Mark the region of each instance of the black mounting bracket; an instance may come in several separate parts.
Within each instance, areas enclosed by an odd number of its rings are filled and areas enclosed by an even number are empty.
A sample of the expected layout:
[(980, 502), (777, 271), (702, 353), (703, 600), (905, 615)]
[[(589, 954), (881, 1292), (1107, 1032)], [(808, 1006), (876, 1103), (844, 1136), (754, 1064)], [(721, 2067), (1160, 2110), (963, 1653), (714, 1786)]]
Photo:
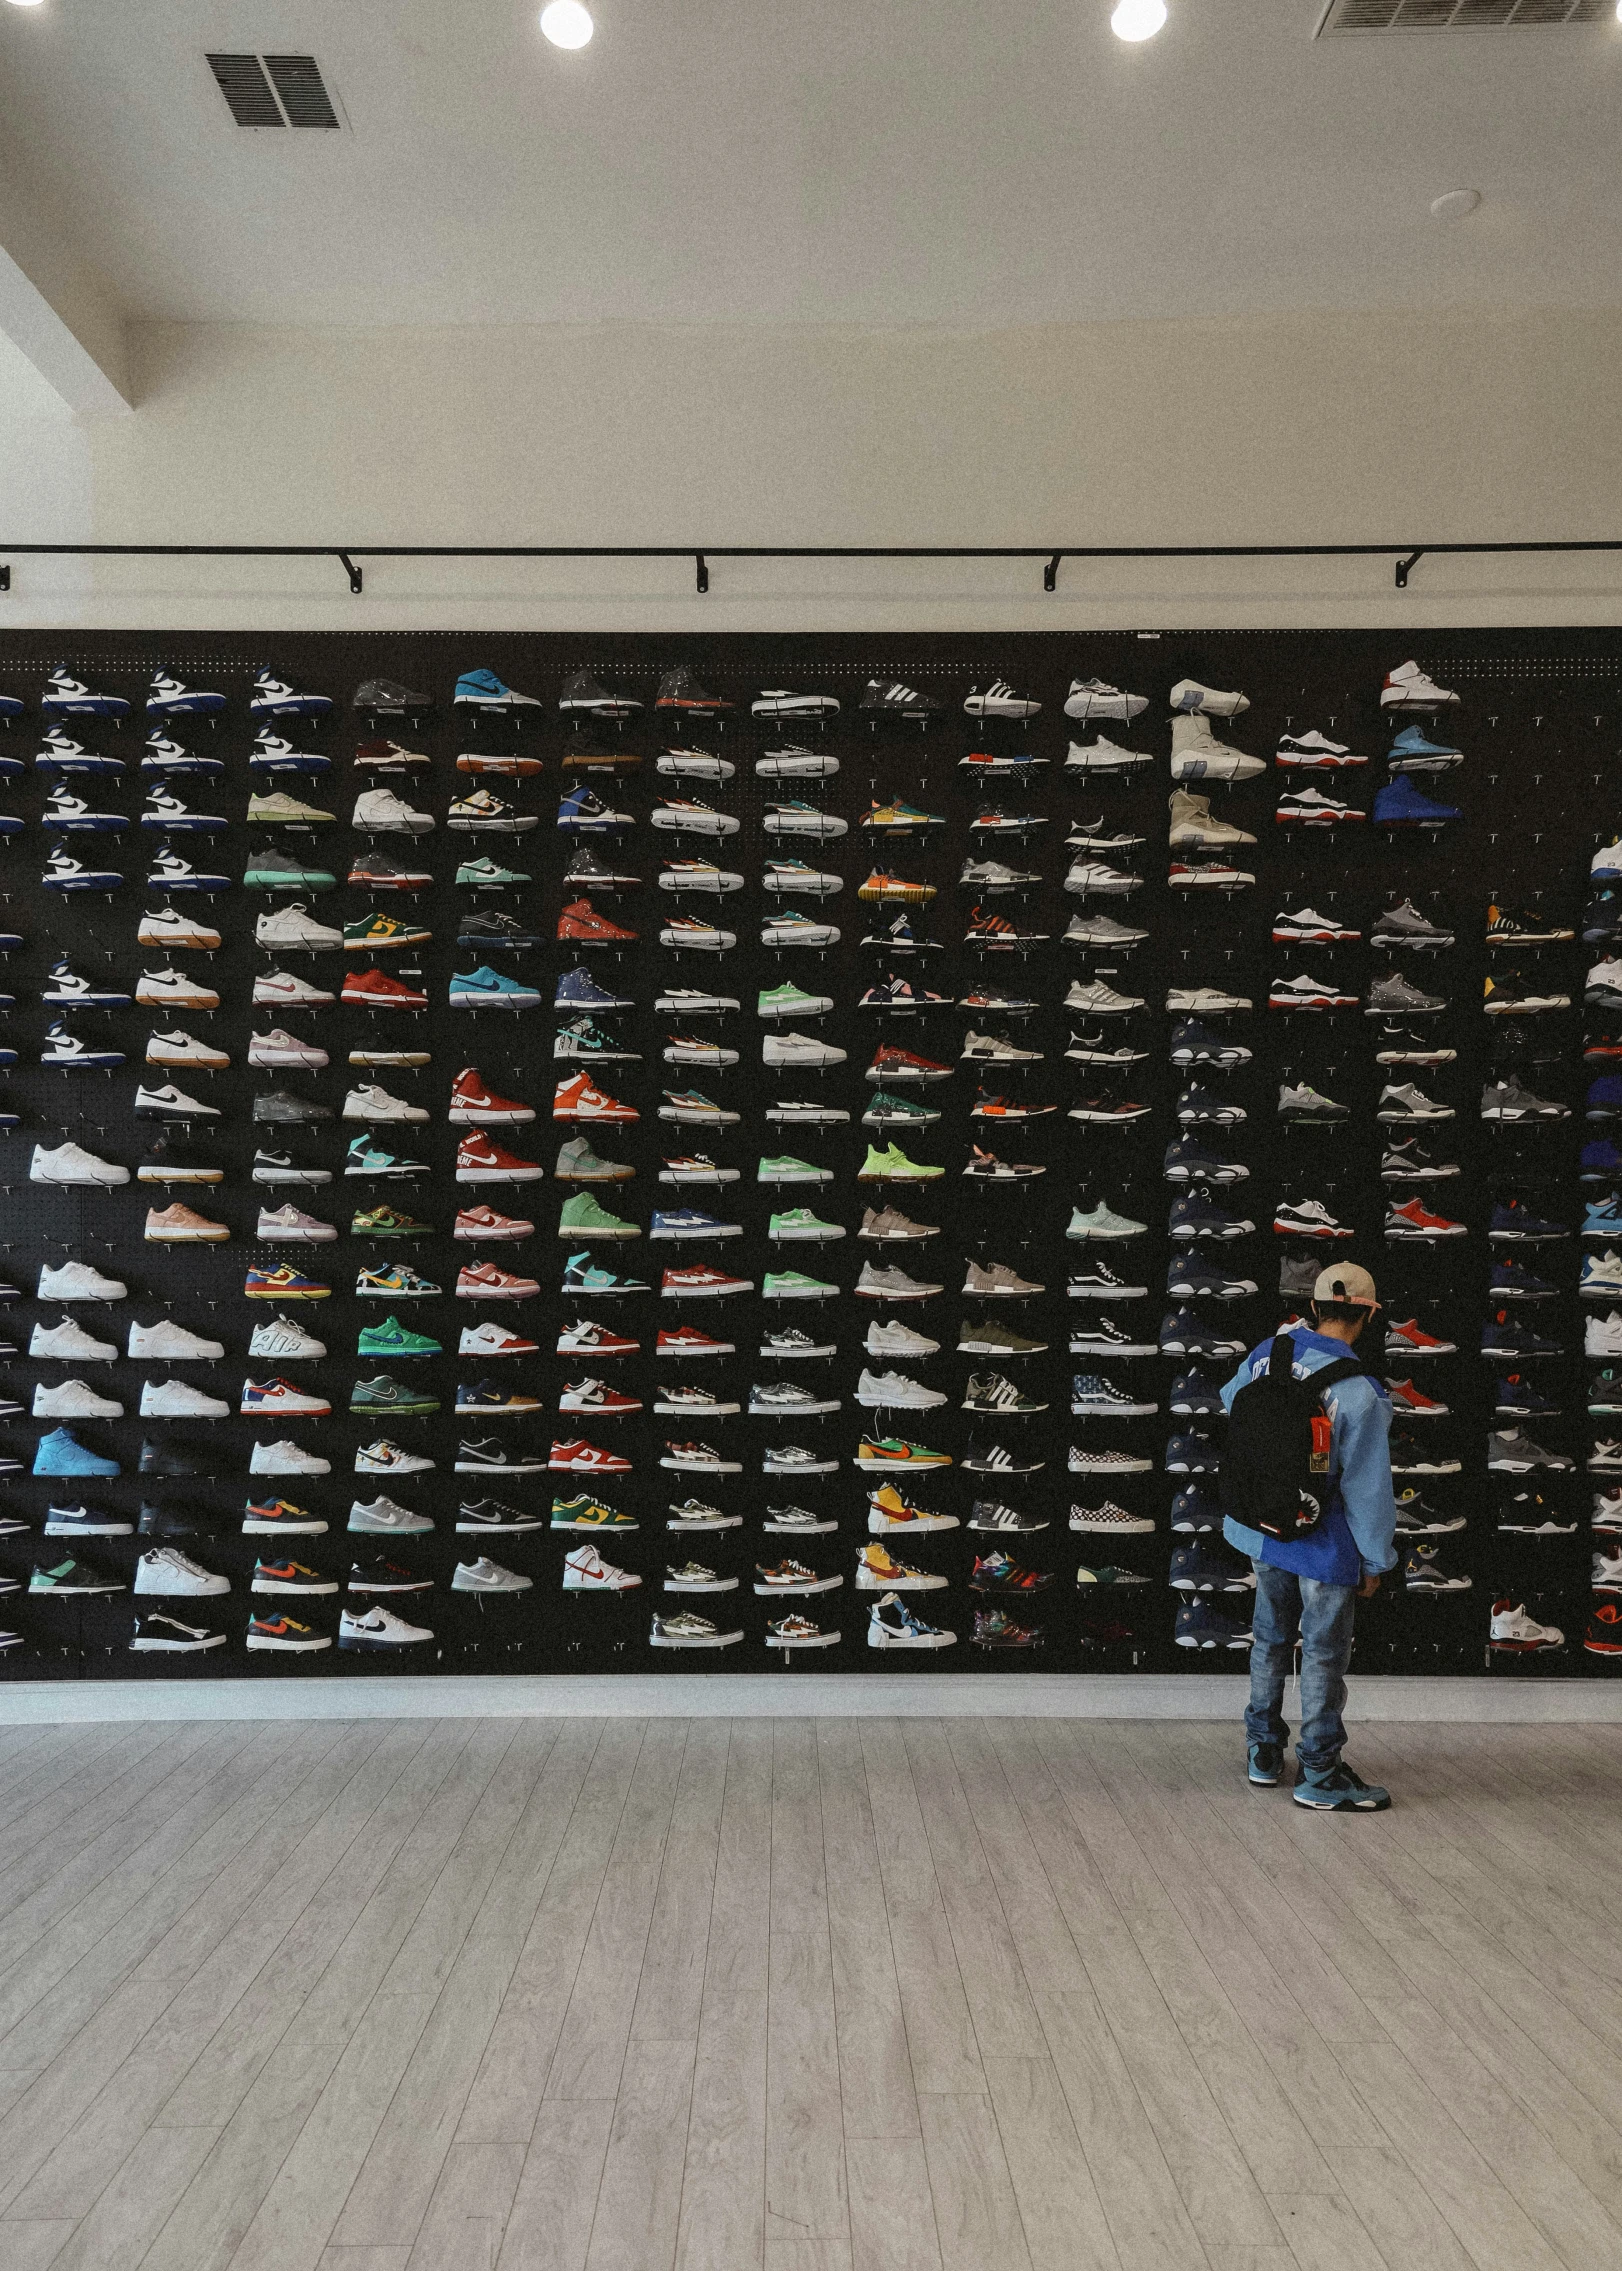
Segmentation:
[(1054, 552), (1045, 564), (1043, 572), (1043, 591), (1050, 594), (1056, 591), (1059, 566), (1063, 557), (1062, 553)]
[(1394, 574), (1394, 581), (1396, 589), (1407, 589), (1410, 571), (1424, 556), (1424, 548), (1417, 548), (1395, 563)]
[(11, 584), (11, 572), (9, 564), (0, 564), (0, 592), (9, 592)]
[(363, 570), (354, 562), (347, 550), (340, 550), (338, 556), (348, 575), (351, 594), (360, 595), (363, 590)]
[(708, 593), (710, 586), (708, 565), (704, 552), (695, 552), (695, 588), (697, 593), (701, 595)]

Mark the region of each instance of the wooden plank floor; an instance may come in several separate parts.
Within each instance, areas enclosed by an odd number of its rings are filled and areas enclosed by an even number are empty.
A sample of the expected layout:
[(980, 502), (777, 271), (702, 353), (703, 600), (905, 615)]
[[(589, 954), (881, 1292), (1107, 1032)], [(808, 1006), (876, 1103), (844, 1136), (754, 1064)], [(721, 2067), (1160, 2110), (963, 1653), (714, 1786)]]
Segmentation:
[(1398, 1793), (1389, 1816), (1326, 1821), (1243, 1785), (1235, 1732), (1199, 1723), (699, 1720), (91, 1726), (0, 1732), (0, 2271), (1040, 2271), (1619, 2271), (1622, 2254), (1622, 1755), (1603, 1727), (1365, 1726), (1355, 1761)]

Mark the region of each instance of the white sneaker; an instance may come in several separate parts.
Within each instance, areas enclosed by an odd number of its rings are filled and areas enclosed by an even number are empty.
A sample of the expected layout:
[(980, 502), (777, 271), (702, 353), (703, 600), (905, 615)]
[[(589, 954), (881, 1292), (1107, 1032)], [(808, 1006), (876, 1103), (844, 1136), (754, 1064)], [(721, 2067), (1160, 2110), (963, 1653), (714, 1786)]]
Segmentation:
[(640, 1587), (642, 1578), (604, 1560), (593, 1543), (587, 1542), (566, 1556), (564, 1563), (563, 1589), (598, 1593), (626, 1591)]
[(1565, 1642), (1562, 1628), (1542, 1624), (1528, 1615), (1523, 1606), (1506, 1600), (1495, 1604), (1490, 1619), (1489, 1646), (1514, 1653), (1530, 1653), (1560, 1647)]
[(1174, 719), (1171, 764), (1171, 775), (1174, 780), (1212, 779), (1233, 782), (1255, 778), (1266, 770), (1264, 761), (1219, 741), (1198, 717), (1183, 715)]
[(1122, 773), (1146, 767), (1153, 761), (1148, 753), (1133, 750), (1113, 742), (1101, 734), (1092, 745), (1070, 742), (1064, 768), (1069, 773), (1094, 774)]
[(188, 1095), (172, 1083), (151, 1090), (143, 1083), (137, 1085), (133, 1102), (137, 1113), (145, 1108), (155, 1116), (182, 1118), (208, 1118), (222, 1116), (219, 1108), (204, 1104)]
[(114, 1361), (119, 1353), (116, 1344), (99, 1340), (73, 1318), (64, 1318), (55, 1326), (47, 1326), (41, 1322), (34, 1323), (27, 1353), (32, 1360), (44, 1358), (77, 1362)]
[(213, 951), (221, 946), (221, 933), (171, 907), (158, 910), (149, 910), (142, 916), (136, 935), (138, 944), (160, 946), (167, 949)]
[(256, 976), (251, 1000), (257, 1005), (272, 1005), (283, 1008), (304, 1007), (310, 1008), (331, 1004), (336, 998), (332, 992), (318, 987), (292, 973), (280, 970)]
[(1101, 980), (1083, 981), (1078, 979), (1073, 981), (1065, 997), (1065, 1006), (1094, 1015), (1121, 1015), (1145, 1006), (1145, 999), (1120, 992)]
[(1172, 687), (1169, 698), (1171, 708), (1178, 712), (1232, 717), (1250, 708), (1249, 698), (1240, 693), (1215, 690), (1191, 679), (1183, 679)]
[(229, 1054), (180, 1030), (168, 1033), (153, 1033), (149, 1038), (145, 1053), (145, 1062), (168, 1067), (189, 1066), (210, 1069), (223, 1069), (230, 1064)]
[(432, 1457), (408, 1453), (387, 1439), (381, 1438), (356, 1450), (353, 1463), (355, 1473), (400, 1475), (429, 1471), (435, 1468), (436, 1462)]
[(431, 1641), (434, 1636), (431, 1628), (416, 1626), (382, 1607), (374, 1606), (362, 1615), (345, 1610), (340, 1614), (339, 1647), (389, 1649)]
[(210, 1010), (219, 1007), (220, 997), (216, 991), (170, 967), (157, 972), (142, 972), (133, 995), (136, 1004), (152, 1008)]
[(277, 1209), (260, 1208), (255, 1235), (262, 1240), (303, 1243), (330, 1242), (336, 1240), (338, 1234), (336, 1226), (309, 1215), (288, 1203)]
[(1382, 688), (1380, 699), (1382, 709), (1398, 711), (1431, 711), (1443, 706), (1459, 704), (1461, 697), (1457, 692), (1443, 688), (1426, 675), (1414, 661), (1408, 661), (1389, 672)]
[(1217, 987), (1197, 986), (1190, 988), (1169, 987), (1166, 1000), (1166, 1010), (1198, 1014), (1215, 1014), (1251, 1010), (1251, 998), (1228, 993)]
[(132, 1590), (137, 1593), (199, 1596), (224, 1594), (231, 1590), (229, 1579), (222, 1574), (210, 1572), (174, 1546), (156, 1548), (142, 1555), (137, 1564)]
[(411, 807), (393, 791), (385, 788), (375, 788), (362, 792), (357, 798), (352, 818), (352, 826), (361, 831), (395, 833), (414, 836), (431, 832), (435, 826), (434, 818)]
[(934, 1408), (946, 1402), (945, 1393), (926, 1388), (922, 1383), (891, 1370), (877, 1376), (865, 1368), (860, 1374), (854, 1400), (864, 1408), (875, 1409), (893, 1408), (922, 1409)]
[(255, 1442), (250, 1457), (249, 1472), (255, 1474), (325, 1474), (331, 1472), (331, 1461), (305, 1450), (287, 1439), (267, 1444)]
[(223, 1343), (196, 1334), (168, 1320), (161, 1320), (147, 1327), (133, 1321), (129, 1328), (127, 1350), (130, 1358), (163, 1361), (220, 1361), (225, 1352)]
[(451, 1589), (484, 1594), (513, 1593), (532, 1588), (532, 1577), (511, 1572), (482, 1555), (472, 1563), (457, 1563), (453, 1575)]
[(115, 1302), (127, 1298), (127, 1287), (124, 1282), (104, 1275), (88, 1264), (70, 1261), (56, 1266), (42, 1265), (38, 1282), (38, 1295), (41, 1300)]
[(762, 1062), (767, 1066), (825, 1067), (846, 1061), (847, 1051), (799, 1033), (769, 1034), (764, 1037)]
[(343, 1119), (369, 1122), (426, 1123), (431, 1117), (429, 1110), (393, 1096), (376, 1084), (351, 1089), (346, 1096), (341, 1115)]
[(248, 1353), (251, 1357), (272, 1359), (278, 1362), (326, 1357), (327, 1351), (325, 1343), (288, 1318), (279, 1315), (256, 1326), (251, 1336)]
[(880, 1323), (876, 1321), (869, 1325), (864, 1345), (868, 1354), (877, 1357), (894, 1357), (918, 1359), (938, 1352), (942, 1344), (895, 1321)]
[(68, 1141), (53, 1149), (36, 1144), (30, 1163), (29, 1178), (31, 1182), (64, 1186), (114, 1188), (130, 1182), (130, 1169), (103, 1159), (72, 1141)]
[(1622, 1357), (1622, 1313), (1613, 1310), (1604, 1316), (1592, 1315), (1585, 1320), (1584, 1355), (1591, 1357)]
[(230, 1416), (231, 1408), (228, 1403), (180, 1380), (157, 1382), (149, 1380), (143, 1383), (139, 1411), (141, 1417), (216, 1419)]
[(333, 1407), (325, 1396), (299, 1387), (286, 1379), (277, 1378), (269, 1381), (244, 1381), (240, 1409), (244, 1416), (270, 1419), (295, 1416), (325, 1416)]
[(458, 1354), (496, 1357), (534, 1353), (538, 1344), (491, 1322), (462, 1328), (458, 1348)]
[(318, 1045), (306, 1041), (279, 1028), (273, 1028), (269, 1033), (251, 1033), (246, 1060), (250, 1066), (269, 1068), (294, 1067), (320, 1069), (330, 1064), (329, 1053)]
[(262, 947), (303, 949), (309, 951), (340, 949), (343, 944), (342, 932), (317, 922), (299, 902), (276, 910), (262, 912), (255, 921), (255, 942)]
[(1181, 789), (1173, 791), (1169, 800), (1170, 813), (1168, 841), (1172, 849), (1223, 847), (1257, 842), (1256, 836), (1212, 815), (1209, 797)]
[(1099, 679), (1082, 680), (1072, 679), (1068, 696), (1063, 706), (1065, 715), (1078, 720), (1104, 718), (1129, 722), (1148, 706), (1146, 697), (1124, 692)]
[(68, 1419), (121, 1417), (125, 1409), (121, 1401), (101, 1395), (82, 1380), (74, 1379), (54, 1385), (35, 1383), (31, 1414), (37, 1418)]

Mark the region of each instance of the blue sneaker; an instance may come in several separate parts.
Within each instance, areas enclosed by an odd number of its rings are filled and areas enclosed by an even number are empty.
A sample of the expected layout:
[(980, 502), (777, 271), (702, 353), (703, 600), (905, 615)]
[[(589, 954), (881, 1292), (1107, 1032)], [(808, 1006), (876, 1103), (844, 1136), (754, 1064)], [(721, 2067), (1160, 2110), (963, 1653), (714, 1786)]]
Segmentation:
[(1622, 1152), (1612, 1138), (1605, 1137), (1590, 1140), (1583, 1145), (1580, 1157), (1579, 1176), (1582, 1181), (1607, 1181), (1622, 1175)]
[(1292, 1794), (1293, 1802), (1314, 1811), (1388, 1811), (1391, 1802), (1389, 1792), (1381, 1786), (1368, 1785), (1343, 1761), (1337, 1761), (1333, 1767), (1315, 1772), (1303, 1769)]
[(288, 773), (310, 776), (318, 776), (331, 771), (331, 760), (323, 754), (299, 750), (283, 736), (263, 726), (258, 733), (248, 759), (250, 774), (261, 776)]
[(647, 1283), (619, 1275), (596, 1264), (587, 1250), (567, 1258), (562, 1281), (562, 1291), (567, 1295), (580, 1295), (599, 1298), (628, 1293), (652, 1290)]
[(41, 814), (41, 824), (67, 831), (119, 833), (128, 829), (130, 823), (127, 814), (92, 809), (83, 798), (59, 785), (52, 789)]
[(1495, 1413), (1517, 1417), (1547, 1416), (1559, 1413), (1562, 1406), (1519, 1374), (1499, 1376), (1495, 1384)]
[(1191, 1433), (1175, 1435), (1168, 1439), (1165, 1452), (1165, 1471), (1177, 1475), (1208, 1476), (1220, 1473), (1221, 1454), (1216, 1444), (1209, 1438)]
[(1176, 1534), (1210, 1535), (1221, 1531), (1223, 1518), (1221, 1506), (1201, 1485), (1196, 1484), (1179, 1492), (1172, 1502), (1169, 1527)]
[(1231, 1301), (1249, 1298), (1258, 1292), (1257, 1282), (1234, 1274), (1214, 1263), (1187, 1252), (1176, 1256), (1168, 1263), (1165, 1290), (1168, 1297), (1179, 1302), (1202, 1298)]
[(741, 1234), (742, 1225), (723, 1221), (699, 1209), (683, 1208), (653, 1211), (649, 1236), (656, 1239), (700, 1239), (726, 1237)]
[(601, 986), (593, 975), (582, 967), (559, 975), (554, 996), (554, 1007), (560, 1009), (603, 1011), (634, 1006), (632, 997), (619, 996)]
[(251, 716), (256, 722), (271, 717), (319, 718), (327, 715), (333, 708), (331, 697), (297, 690), (263, 667), (257, 672), (249, 705)]
[[(1539, 1217), (1515, 1199), (1494, 1204), (1488, 1234), (1492, 1240), (1540, 1243), (1564, 1239), (1570, 1236), (1569, 1228), (1562, 1223)], [(1622, 1215), (1617, 1220), (1622, 1226)]]
[(516, 692), (505, 684), (493, 670), (482, 668), (460, 674), (456, 682), (452, 704), (489, 713), (508, 714), (525, 709), (538, 709), (542, 706), (537, 698)]
[(1598, 1077), (1590, 1084), (1585, 1101), (1585, 1116), (1590, 1119), (1610, 1119), (1622, 1114), (1622, 1075), (1611, 1074)]
[(211, 894), (232, 888), (233, 879), (225, 875), (197, 869), (191, 863), (170, 847), (166, 845), (155, 854), (153, 864), (147, 875), (148, 886), (174, 891), (197, 891)]
[(1602, 847), (1592, 855), (1590, 866), (1591, 880), (1595, 883), (1614, 883), (1622, 880), (1622, 836), (1607, 845)]
[(1610, 1241), (1622, 1238), (1622, 1200), (1614, 1193), (1605, 1198), (1588, 1204), (1580, 1234), (1584, 1238), (1598, 1238)]
[(589, 785), (581, 784), (569, 790), (560, 798), (556, 826), (563, 832), (578, 834), (601, 834), (626, 830), (632, 826), (632, 816), (608, 806)]
[(41, 880), (42, 888), (65, 893), (90, 892), (111, 892), (121, 887), (126, 879), (121, 872), (102, 870), (86, 865), (67, 852), (63, 845), (52, 847)]
[(205, 777), (223, 773), (225, 769), (223, 759), (194, 755), (178, 742), (158, 731), (148, 736), (141, 762), (142, 774), (161, 778), (176, 777)]
[(1162, 1318), (1158, 1336), (1161, 1352), (1166, 1355), (1209, 1358), (1213, 1360), (1243, 1356), (1247, 1343), (1231, 1334), (1222, 1332), (1207, 1323), (1186, 1307), (1179, 1307)]
[(102, 777), (114, 778), (123, 774), (125, 767), (122, 759), (90, 751), (59, 726), (51, 726), (43, 735), (41, 747), (34, 760), (35, 770), (48, 775)]
[(1209, 1064), (1226, 1068), (1249, 1060), (1253, 1052), (1225, 1034), (1217, 1034), (1198, 1018), (1188, 1018), (1177, 1025), (1170, 1039), (1170, 1062), (1181, 1067)]
[(74, 972), (68, 959), (64, 957), (52, 966), (39, 998), (46, 1004), (107, 1008), (129, 1007), (132, 997), (127, 993), (98, 985)]
[(188, 688), (180, 678), (160, 669), (153, 677), (145, 705), (149, 716), (169, 718), (183, 716), (216, 716), (227, 707), (227, 696), (221, 691)]
[(1226, 1240), (1246, 1235), (1254, 1230), (1254, 1222), (1215, 1205), (1201, 1193), (1195, 1192), (1174, 1200), (1168, 1214), (1168, 1233), (1175, 1239), (1212, 1238)]
[(1481, 1353), (1485, 1357), (1517, 1362), (1540, 1357), (1560, 1356), (1564, 1352), (1560, 1343), (1536, 1332), (1530, 1325), (1517, 1320), (1507, 1308), (1498, 1310), (1482, 1327)]
[(1252, 1637), (1248, 1621), (1241, 1623), (1224, 1616), (1201, 1597), (1196, 1596), (1193, 1600), (1178, 1607), (1174, 1624), (1173, 1640), (1179, 1647), (1202, 1650), (1239, 1650), (1251, 1647)]
[(1275, 1787), (1280, 1782), (1283, 1766), (1283, 1751), (1279, 1744), (1268, 1741), (1249, 1743), (1247, 1755), (1247, 1780), (1254, 1787)]
[[(48, 1027), (40, 1060), (43, 1066), (58, 1069), (111, 1069), (125, 1062), (124, 1051), (95, 1046), (72, 1032), (59, 1018)], [(15, 1051), (0, 1052), (15, 1061)]]
[(1243, 1165), (1210, 1151), (1191, 1135), (1184, 1135), (1174, 1141), (1164, 1154), (1163, 1173), (1168, 1181), (1180, 1183), (1230, 1183), (1244, 1178), (1249, 1172)]
[(95, 1453), (79, 1442), (69, 1427), (61, 1426), (41, 1437), (37, 1443), (32, 1470), (34, 1475), (61, 1478), (113, 1477), (122, 1472), (118, 1462)]
[(1419, 726), (1413, 724), (1395, 736), (1387, 761), (1392, 774), (1446, 771), (1461, 763), (1463, 752), (1456, 746), (1429, 740)]
[(449, 1006), (471, 1009), (489, 1007), (515, 1011), (541, 1005), (542, 997), (537, 989), (517, 978), (503, 975), (484, 965), (470, 974), (452, 974), (449, 985)]
[(0, 693), (0, 722), (8, 725), (24, 716), (27, 706), (20, 697)]
[(1376, 826), (1438, 826), (1459, 821), (1463, 816), (1461, 807), (1438, 802), (1425, 795), (1404, 775), (1381, 786), (1375, 797), (1371, 817)]
[(76, 716), (120, 720), (128, 714), (131, 705), (126, 699), (106, 692), (90, 689), (59, 666), (49, 677), (40, 702), (41, 713), (48, 717)]

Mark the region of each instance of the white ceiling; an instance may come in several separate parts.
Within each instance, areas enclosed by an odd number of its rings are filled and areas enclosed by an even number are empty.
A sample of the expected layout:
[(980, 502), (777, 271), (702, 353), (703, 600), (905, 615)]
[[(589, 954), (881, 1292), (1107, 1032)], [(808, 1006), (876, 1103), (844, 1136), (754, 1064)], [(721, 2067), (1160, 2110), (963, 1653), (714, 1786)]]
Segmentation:
[[(1622, 169), (1616, 164), (1619, 28), (1312, 40), (1321, 0), (1173, 0), (1170, 28), (1139, 49), (1113, 39), (1102, 0), (593, 0), (599, 35), (583, 54), (561, 55), (538, 37), (534, 0), (46, 0), (34, 10), (0, 6), (0, 142), (8, 169), (130, 316), (147, 319), (377, 325), (601, 320), (995, 324), (1389, 305), (1616, 303), (1622, 299)], [(234, 127), (202, 59), (209, 47), (314, 52), (348, 115), (350, 131), (253, 133)], [(1459, 184), (1483, 191), (1479, 214), (1451, 227), (1429, 219), (1429, 200)]]

